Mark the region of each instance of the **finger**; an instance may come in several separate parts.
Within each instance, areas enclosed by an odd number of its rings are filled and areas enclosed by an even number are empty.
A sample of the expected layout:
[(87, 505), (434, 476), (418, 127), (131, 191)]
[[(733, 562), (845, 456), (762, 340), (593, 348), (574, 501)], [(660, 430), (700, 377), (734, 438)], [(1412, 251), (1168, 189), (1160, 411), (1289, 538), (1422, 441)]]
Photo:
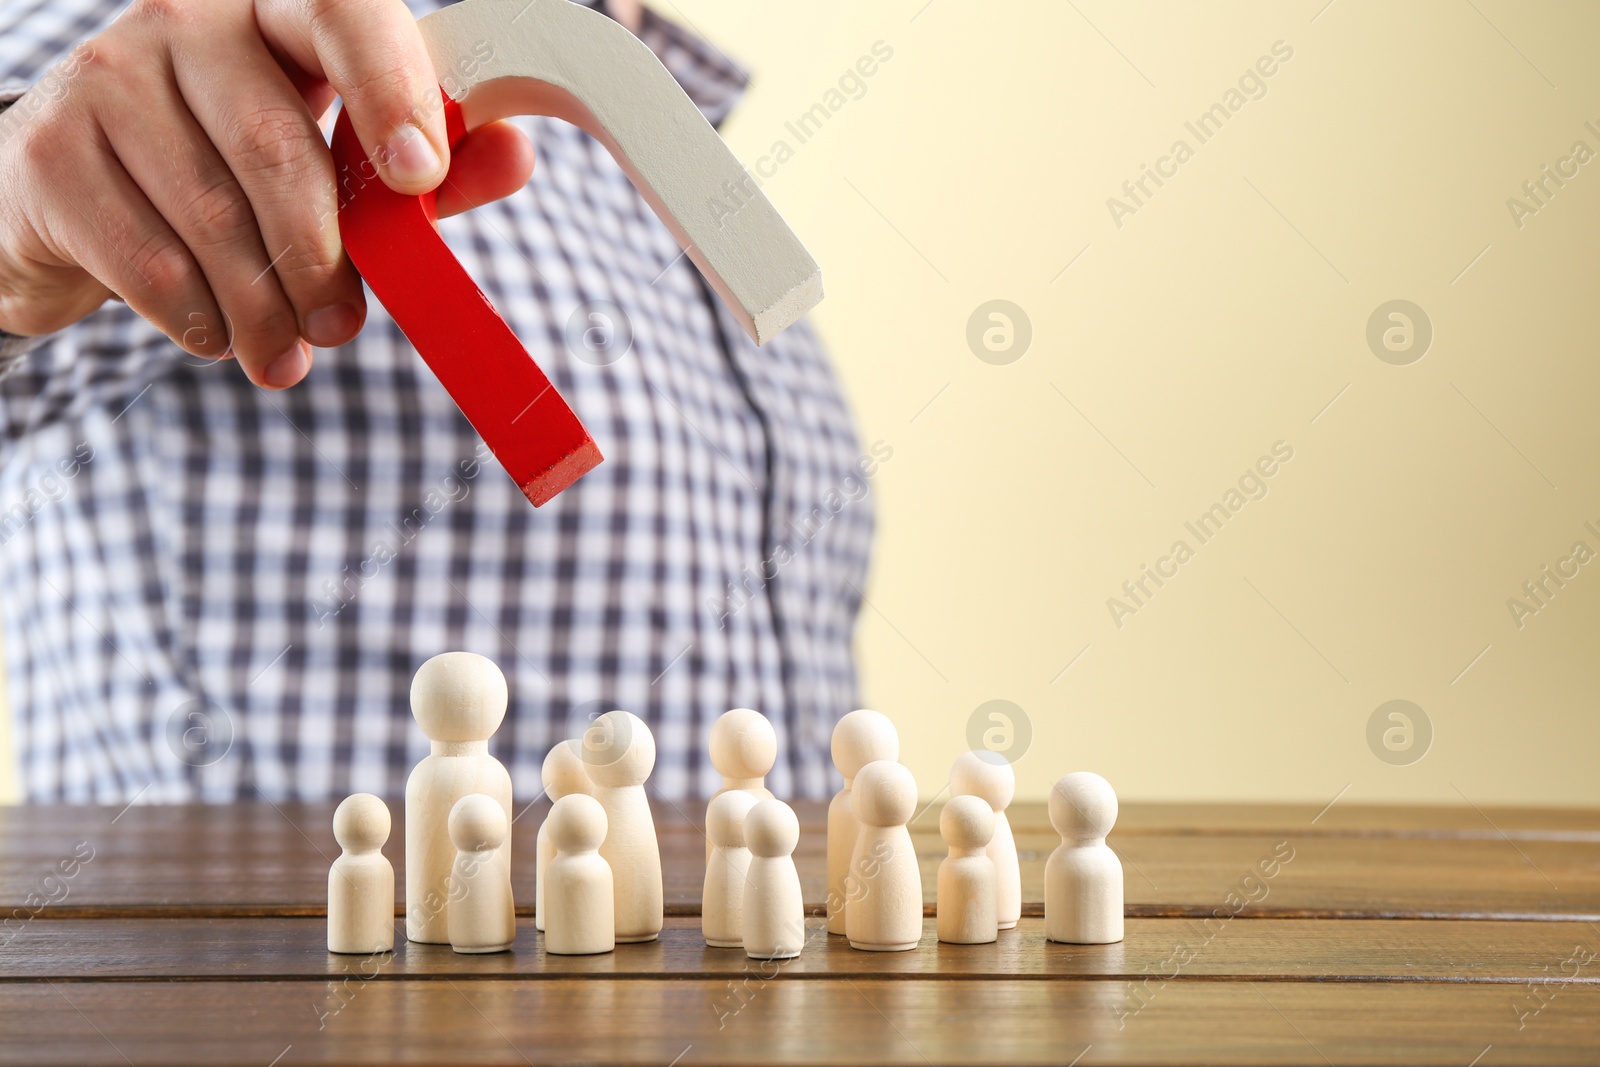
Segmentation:
[(36, 203), (48, 203), (49, 232), (54, 255), (78, 264), (132, 308), (187, 351), (200, 357), (219, 358), (228, 352), (228, 329), (220, 308), (191, 253), (117, 159), (103, 133), (96, 128), (85, 132), (79, 151), (67, 152), (56, 142), (25, 150)]
[(257, 0), (257, 20), (270, 46), (304, 71), (327, 80), (348, 106), (357, 136), (385, 182), (398, 193), (419, 194), (435, 188), (445, 176), (450, 158), (438, 80), (418, 27), (402, 0)]
[(494, 122), (471, 132), (456, 145), (448, 177), (439, 189), (439, 217), (447, 217), (513, 194), (527, 184), (534, 170), (535, 156), (533, 144), (520, 129), (508, 122)]
[(102, 125), (120, 162), (193, 255), (231, 327), (232, 351), (253, 382), (279, 388), (296, 383), (305, 373), (299, 320), (277, 277), (259, 231), (254, 209), (226, 163), (194, 118), (164, 68), (125, 85), (128, 91), (111, 95), (98, 103)]
[[(360, 279), (343, 252), (338, 230), (337, 192), (331, 155), (309, 107), (259, 38), (248, 19), (185, 34), (173, 42), (173, 77), (182, 96), (180, 106), (191, 112), (207, 143), (214, 145), (248, 200), (265, 254), (274, 278), (296, 313), (298, 335), (316, 346), (331, 347), (352, 340), (364, 321), (365, 305)], [(233, 59), (225, 70), (217, 67), (211, 55), (226, 44)], [(281, 369), (288, 378), (293, 360)]]

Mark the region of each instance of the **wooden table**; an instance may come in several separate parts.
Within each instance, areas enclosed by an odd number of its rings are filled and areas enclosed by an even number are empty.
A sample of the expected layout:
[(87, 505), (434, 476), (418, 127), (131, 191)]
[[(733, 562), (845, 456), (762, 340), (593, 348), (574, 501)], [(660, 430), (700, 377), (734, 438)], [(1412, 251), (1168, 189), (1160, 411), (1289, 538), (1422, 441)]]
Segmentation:
[[(782, 965), (748, 962), (739, 951), (705, 949), (698, 935), (703, 804), (657, 805), (669, 915), (661, 940), (596, 957), (546, 956), (531, 924), (533, 838), (545, 806), (533, 805), (514, 824), (514, 878), (522, 919), (514, 953), (475, 957), (403, 942), (386, 957), (338, 957), (325, 952), (326, 875), (334, 846), (329, 805), (0, 809), (0, 979), (0, 1063), (232, 1063), (282, 1067), (303, 1062), (697, 1063), (1068, 1063), (1475, 1064), (1600, 1062), (1600, 810), (1276, 806), (1126, 805), (1111, 842), (1124, 860), (1129, 921), (1123, 944), (1073, 947), (1045, 942), (1039, 917), (1043, 862), (1056, 841), (1038, 805), (1013, 808), (1027, 902), (1022, 923), (993, 946), (940, 946), (932, 934), (932, 883), (941, 852), (934, 809), (914, 824), (929, 905), (922, 946), (907, 954), (855, 953), (812, 921), (804, 954)], [(804, 831), (798, 861), (808, 901), (823, 899), (823, 808), (798, 805)], [(403, 831), (398, 811), (388, 853), (400, 872)]]

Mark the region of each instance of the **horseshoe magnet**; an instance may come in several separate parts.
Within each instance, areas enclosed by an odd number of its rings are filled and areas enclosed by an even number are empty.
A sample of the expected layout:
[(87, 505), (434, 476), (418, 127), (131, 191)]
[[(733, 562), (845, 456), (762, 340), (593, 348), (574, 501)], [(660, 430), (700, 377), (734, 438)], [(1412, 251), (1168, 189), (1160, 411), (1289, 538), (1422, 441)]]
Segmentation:
[[(793, 323), (823, 297), (819, 267), (713, 128), (648, 47), (606, 15), (566, 0), (463, 0), (418, 22), (442, 85), (444, 115), (452, 148), (472, 129), (514, 115), (549, 115), (576, 124), (603, 143), (755, 343), (760, 345)], [(341, 237), (355, 267), (508, 473), (536, 507), (543, 504), (602, 461), (600, 450), (577, 416), (437, 233), (437, 193), (405, 197), (384, 186), (344, 111), (337, 120), (332, 145), (339, 185)]]

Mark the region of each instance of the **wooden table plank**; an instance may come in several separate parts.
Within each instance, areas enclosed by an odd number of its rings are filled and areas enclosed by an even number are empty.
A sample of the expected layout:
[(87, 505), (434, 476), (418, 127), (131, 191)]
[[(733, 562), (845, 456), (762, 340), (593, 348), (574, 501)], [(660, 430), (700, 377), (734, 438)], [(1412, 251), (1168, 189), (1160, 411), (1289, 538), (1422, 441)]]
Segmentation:
[[(1123, 858), (1129, 915), (1203, 917), (1251, 898), (1250, 914), (1313, 917), (1430, 917), (1600, 919), (1600, 842), (1569, 838), (1421, 837), (1364, 834), (1287, 836), (1134, 833), (1110, 839)], [(27, 808), (0, 810), (0, 915), (83, 916), (316, 916), (324, 913), (328, 864), (335, 853), (326, 805), (265, 805), (138, 807), (127, 810)], [(668, 913), (698, 915), (703, 871), (703, 840), (687, 816), (668, 807), (660, 816)], [(1054, 835), (1026, 829), (1017, 834), (1027, 914), (1041, 914), (1043, 864), (1057, 841)], [(825, 838), (816, 823), (820, 808), (806, 807), (810, 827), (796, 855), (806, 899), (814, 909), (823, 904)], [(514, 826), (513, 875), (522, 914), (531, 914), (535, 834), (542, 811), (535, 807)], [(943, 843), (921, 832), (916, 839), (929, 909)], [(398, 821), (387, 851), (398, 872), (403, 869), (403, 833)], [(1272, 879), (1261, 879), (1258, 870), (1276, 856), (1293, 856)]]
[[(1116, 830), (1124, 836), (1139, 834), (1171, 835), (1328, 836), (1372, 836), (1543, 839), (1600, 841), (1600, 792), (1597, 788), (1594, 808), (1500, 807), (1457, 805), (1373, 805), (1341, 799), (1331, 806), (1319, 804), (1291, 804), (1138, 802), (1121, 806)], [(1051, 832), (1043, 806), (1020, 805), (1011, 820), (1015, 829)]]
[[(1390, 981), (1440, 980), (1524, 983), (1558, 976), (1578, 945), (1584, 955), (1600, 957), (1600, 924), (1565, 923), (1254, 919), (1205, 927), (1185, 919), (1129, 919), (1124, 943), (1105, 946), (1060, 945), (1045, 941), (1042, 920), (1026, 919), (990, 946), (938, 944), (932, 920), (926, 920), (920, 948), (903, 954), (852, 951), (843, 938), (826, 936), (820, 920), (812, 920), (803, 955), (780, 966), (789, 978), (868, 977), (996, 979), (1177, 976), (1177, 981), (1210, 978), (1297, 978)], [(323, 919), (197, 919), (193, 920), (57, 920), (32, 924), (0, 951), (0, 982), (199, 979), (203, 978), (317, 980), (354, 974), (387, 981), (421, 977), (563, 979), (680, 978), (717, 979), (771, 971), (738, 951), (705, 947), (696, 918), (670, 918), (660, 940), (588, 958), (548, 955), (528, 918), (520, 922), (515, 950), (493, 955), (460, 955), (443, 946), (409, 944), (398, 934), (396, 952), (375, 958), (328, 954)], [(1575, 982), (1600, 984), (1600, 964), (1584, 966), (1567, 966)]]
[(1528, 994), (1513, 987), (1455, 983), (1267, 983), (1204, 981), (1168, 983), (1136, 1011), (1121, 981), (752, 980), (745, 983), (676, 980), (525, 982), (506, 981), (70, 983), (0, 984), (0, 1064), (254, 1063), (537, 1063), (577, 1061), (628, 1064), (868, 1064), (1062, 1063), (1102, 1064), (1208, 1062), (1251, 1064), (1593, 1064), (1600, 1025), (1600, 987), (1572, 986), (1552, 990), (1538, 1015), (1527, 1016)]

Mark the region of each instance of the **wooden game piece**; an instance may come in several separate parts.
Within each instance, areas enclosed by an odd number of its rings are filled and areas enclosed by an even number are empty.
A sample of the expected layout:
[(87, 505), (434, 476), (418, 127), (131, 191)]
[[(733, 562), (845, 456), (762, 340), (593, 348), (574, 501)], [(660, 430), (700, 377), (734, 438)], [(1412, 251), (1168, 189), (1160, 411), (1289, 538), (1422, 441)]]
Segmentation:
[(759, 802), (753, 793), (742, 790), (732, 790), (713, 797), (708, 806), (706, 825), (713, 852), (708, 861), (702, 896), (702, 931), (708, 947), (738, 948), (744, 945), (743, 909), (751, 854), (745, 843), (744, 822), (749, 810)]
[(448, 832), (456, 852), (451, 872), (447, 907), (449, 939), (454, 952), (476, 954), (508, 951), (515, 939), (515, 914), (509, 867), (499, 848), (508, 836), (509, 820), (497, 799), (476, 792), (460, 798), (452, 808), (447, 821)]
[[(488, 740), (503, 720), (509, 699), (505, 677), (490, 659), (468, 652), (451, 652), (432, 657), (417, 670), (410, 689), (411, 710), (431, 744), (431, 753), (417, 764), (407, 781), (405, 797), (406, 930), (409, 940), (426, 943), (450, 944), (447, 914), (448, 881), (456, 853), (446, 825), (456, 801), (473, 792), (488, 795), (501, 805), (508, 823), (511, 819), (512, 787), (508, 771), (488, 750)], [(510, 834), (498, 846), (506, 868), (510, 869)]]
[[(591, 794), (592, 786), (583, 764), (580, 741), (570, 740), (558, 743), (549, 750), (543, 762), (541, 774), (543, 787), (552, 804), (564, 796), (575, 793)], [(541, 823), (536, 838), (535, 900), (535, 927), (541, 932), (545, 929), (544, 882), (546, 868), (554, 854), (554, 846), (548, 839), (548, 817)]]
[(938, 941), (956, 944), (982, 944), (996, 941), (998, 926), (996, 869), (985, 849), (994, 833), (995, 817), (988, 803), (977, 796), (957, 796), (948, 801), (940, 815), (940, 831), (949, 853), (941, 862), (937, 874), (936, 925)]
[(547, 876), (546, 893), (548, 916), (544, 941), (546, 950), (552, 954), (577, 955), (611, 952), (615, 946), (614, 872), (598, 850), (608, 835), (607, 815), (600, 802), (587, 794), (575, 792), (556, 800), (548, 816), (554, 853)]
[[(742, 790), (750, 793), (757, 799), (771, 799), (774, 795), (764, 786), (764, 778), (771, 770), (776, 760), (777, 740), (774, 728), (767, 718), (754, 710), (741, 708), (725, 712), (713, 724), (710, 735), (709, 754), (712, 765), (722, 776), (721, 786), (712, 797), (733, 790)], [(709, 861), (712, 846), (708, 836), (706, 852)]]
[(1105, 840), (1115, 822), (1118, 810), (1117, 794), (1107, 780), (1093, 772), (1075, 772), (1060, 778), (1050, 792), (1048, 806), (1050, 821), (1063, 841), (1047, 860), (1045, 871), (1045, 934), (1050, 941), (1080, 944), (1109, 944), (1124, 940), (1124, 888), (1121, 861)]
[(921, 936), (923, 899), (920, 875), (913, 843), (906, 825), (913, 813), (917, 799), (916, 784), (909, 770), (895, 761), (870, 762), (856, 775), (850, 798), (861, 828), (852, 857), (849, 874), (853, 890), (846, 913), (847, 936), (853, 948), (875, 951), (902, 951), (916, 948)]
[[(453, 147), (471, 130), (517, 114), (549, 115), (579, 125), (605, 146), (753, 340), (763, 344), (822, 299), (820, 270), (749, 174), (650, 48), (606, 15), (577, 3), (534, 3), (529, 0), (474, 0), (438, 9), (418, 23), (436, 70), (443, 74), (447, 137)], [(380, 180), (345, 110), (331, 140), (341, 204), (339, 223), (345, 247), (362, 276), (507, 471), (537, 507), (601, 461), (599, 449), (575, 414), (435, 231), (437, 193), (412, 198), (395, 193)]]
[(776, 760), (777, 740), (774, 728), (766, 717), (751, 709), (732, 709), (719, 716), (711, 728), (709, 754), (712, 765), (723, 776), (718, 794), (736, 789), (750, 792), (758, 799), (772, 799), (774, 795), (764, 786), (764, 778), (771, 770)]
[(995, 815), (995, 829), (986, 851), (996, 865), (998, 926), (1001, 931), (1014, 928), (1021, 916), (1021, 875), (1015, 842), (1006, 812), (1015, 794), (1015, 775), (1011, 764), (1001, 755), (988, 751), (969, 751), (962, 754), (953, 765), (950, 778), (951, 796), (979, 796), (989, 803)]
[(614, 710), (598, 717), (584, 734), (582, 751), (585, 767), (593, 786), (593, 796), (603, 807), (609, 825), (599, 854), (609, 863), (615, 880), (615, 940), (619, 943), (646, 942), (657, 938), (664, 922), (664, 891), (659, 846), (644, 784), (653, 768), (657, 750), (651, 732), (642, 719), (626, 711)]
[(801, 886), (792, 855), (798, 843), (800, 831), (797, 817), (789, 805), (775, 799), (757, 801), (744, 818), (744, 838), (751, 855), (744, 901), (744, 947), (749, 958), (764, 960), (793, 958), (801, 953), (805, 941), (804, 910)]
[(380, 851), (390, 835), (391, 815), (383, 800), (369, 793), (356, 793), (341, 802), (334, 813), (333, 832), (343, 852), (333, 862), (329, 871), (327, 939), (329, 952), (355, 954), (385, 953), (393, 950), (395, 879), (392, 864)]
[(844, 779), (844, 786), (830, 801), (827, 818), (827, 929), (830, 934), (845, 935), (849, 893), (846, 878), (859, 829), (850, 801), (853, 781), (863, 766), (877, 760), (899, 760), (898, 736), (893, 723), (886, 715), (870, 709), (858, 709), (843, 716), (833, 730), (831, 744), (832, 763)]

